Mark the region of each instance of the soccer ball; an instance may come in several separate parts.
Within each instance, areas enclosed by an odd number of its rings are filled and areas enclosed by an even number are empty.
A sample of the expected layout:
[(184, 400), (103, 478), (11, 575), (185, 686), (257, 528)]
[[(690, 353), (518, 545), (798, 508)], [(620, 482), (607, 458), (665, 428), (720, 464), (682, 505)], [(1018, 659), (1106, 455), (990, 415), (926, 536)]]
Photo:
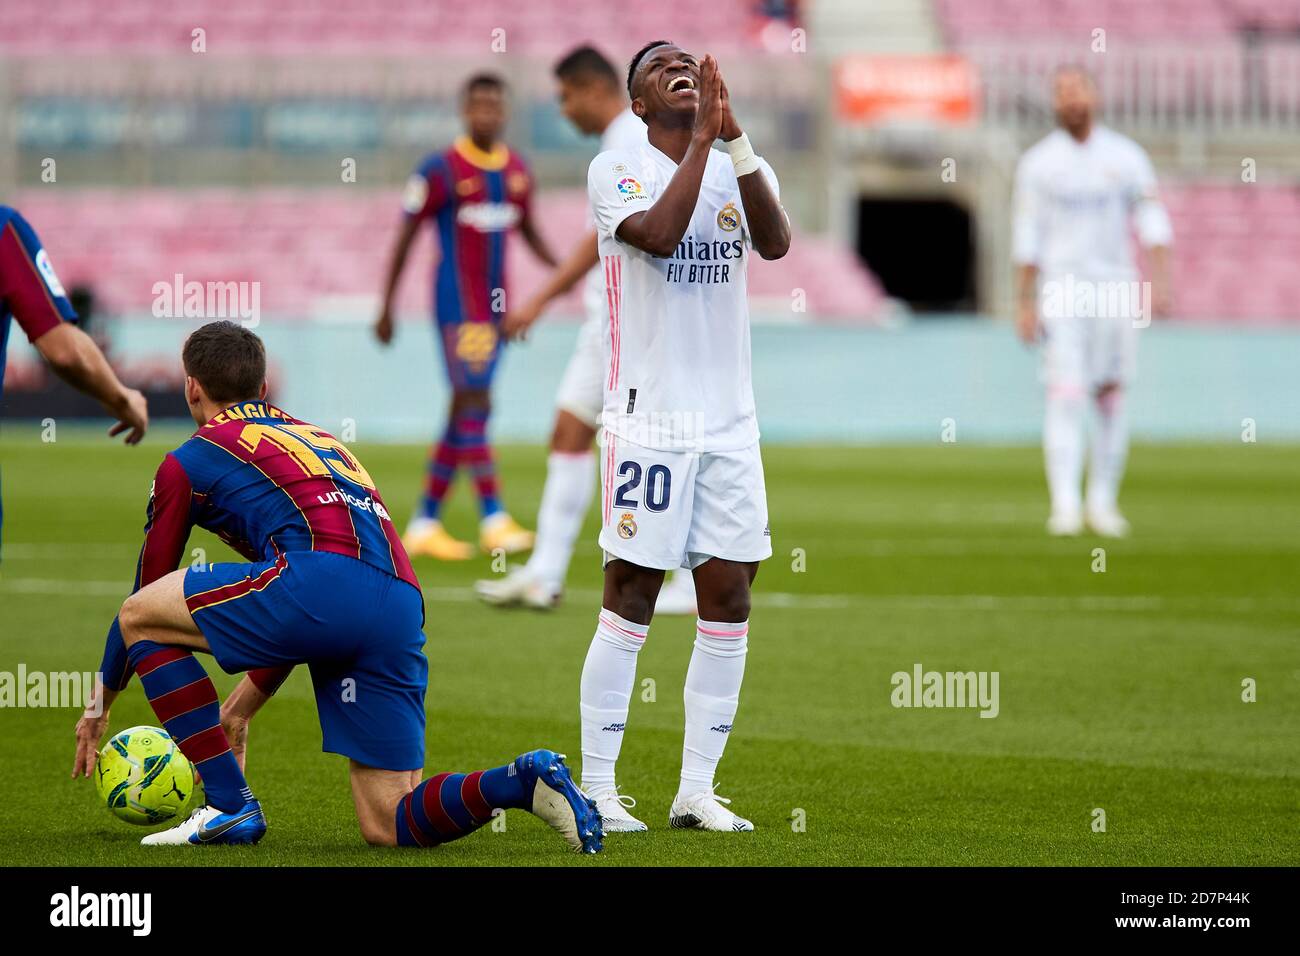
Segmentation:
[(148, 726), (137, 726), (120, 732), (109, 741), (100, 752), (96, 770), (97, 791), (111, 812), (121, 820), (138, 825), (151, 825), (167, 821), (178, 815), (190, 800), (196, 787), (196, 775), (193, 767), (165, 730)]

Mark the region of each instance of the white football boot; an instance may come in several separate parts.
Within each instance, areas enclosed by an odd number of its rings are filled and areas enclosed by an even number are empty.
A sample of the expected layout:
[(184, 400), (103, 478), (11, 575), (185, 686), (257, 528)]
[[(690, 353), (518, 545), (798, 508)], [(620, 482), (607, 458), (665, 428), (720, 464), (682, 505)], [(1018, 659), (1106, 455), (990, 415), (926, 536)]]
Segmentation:
[(1102, 537), (1111, 538), (1124, 538), (1130, 533), (1130, 524), (1114, 506), (1105, 508), (1089, 508), (1086, 519), (1087, 525), (1094, 533)]
[(655, 606), (655, 613), (662, 615), (695, 615), (697, 611), (696, 593), (692, 573), (684, 568), (673, 572), (660, 589)]
[(481, 600), (493, 606), (523, 606), (539, 610), (551, 610), (558, 606), (562, 592), (537, 580), (529, 574), (526, 567), (512, 569), (502, 578), (478, 580), (475, 584), (475, 590)]
[(619, 794), (615, 788), (589, 794), (596, 804), (601, 820), (604, 833), (645, 832), (649, 827), (642, 821), (631, 815), (628, 811), (636, 806), (636, 800), (629, 795)]
[(1084, 523), (1082, 513), (1075, 511), (1053, 511), (1047, 521), (1047, 531), (1049, 535), (1057, 537), (1070, 537), (1080, 535), (1084, 529)]
[(151, 846), (256, 844), (265, 834), (267, 825), (260, 803), (251, 799), (235, 812), (226, 812), (209, 805), (196, 808), (187, 819), (168, 829), (146, 835), (141, 840), (142, 845)]
[(719, 797), (710, 789), (685, 798), (679, 797), (674, 799), (670, 812), (670, 826), (675, 829), (691, 828), (709, 831), (728, 832), (749, 832), (755, 830), (752, 822), (738, 816), (722, 805), (732, 802), (727, 798)]

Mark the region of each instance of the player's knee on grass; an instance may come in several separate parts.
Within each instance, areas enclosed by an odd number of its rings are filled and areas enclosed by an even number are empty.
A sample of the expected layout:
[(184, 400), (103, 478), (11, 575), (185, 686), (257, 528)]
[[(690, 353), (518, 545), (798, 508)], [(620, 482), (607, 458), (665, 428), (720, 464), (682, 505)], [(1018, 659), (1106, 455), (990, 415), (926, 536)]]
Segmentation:
[(372, 846), (397, 846), (395, 816), (399, 802), (411, 789), (412, 773), (407, 771), (389, 771), (363, 765), (351, 760), (351, 786), (359, 828), (363, 839)]

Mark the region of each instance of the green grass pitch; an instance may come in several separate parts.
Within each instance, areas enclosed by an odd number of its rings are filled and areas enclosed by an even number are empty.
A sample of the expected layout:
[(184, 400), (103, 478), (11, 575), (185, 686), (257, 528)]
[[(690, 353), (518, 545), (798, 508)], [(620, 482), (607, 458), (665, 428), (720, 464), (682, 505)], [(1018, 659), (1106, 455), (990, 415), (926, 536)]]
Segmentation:
[[(253, 725), (249, 779), (267, 808), (270, 830), (261, 846), (173, 852), (139, 848), (140, 829), (118, 822), (98, 804), (91, 783), (70, 780), (74, 710), (0, 710), (0, 857), (10, 864), (469, 865), (948, 865), (1235, 865), (1300, 863), (1295, 834), (1300, 701), (1299, 497), (1300, 447), (1144, 446), (1134, 449), (1124, 500), (1136, 534), (1125, 542), (1049, 539), (1042, 530), (1045, 500), (1038, 449), (965, 446), (765, 449), (775, 554), (758, 575), (745, 685), (735, 731), (720, 769), (720, 790), (758, 829), (741, 835), (670, 831), (665, 821), (680, 762), (683, 682), (693, 631), (689, 619), (658, 619), (640, 659), (638, 687), (620, 766), (620, 781), (652, 828), (646, 835), (612, 835), (599, 859), (574, 857), (533, 817), (511, 812), (504, 833), (488, 829), (434, 851), (376, 850), (363, 845), (353, 818), (344, 759), (322, 754), (308, 677), (298, 672)], [(175, 435), (155, 434), (139, 449), (124, 449), (80, 433), (43, 444), (35, 427), (8, 425), (3, 443), (4, 557), (0, 582), (0, 670), (94, 670), (106, 626), (130, 584), (151, 472)], [(472, 600), (471, 581), (489, 573), (488, 558), (457, 566), (418, 563), (428, 606), (427, 771), (495, 766), (536, 745), (554, 746), (579, 763), (577, 681), (598, 608), (599, 573), (594, 511), (582, 538), (564, 607), (552, 614), (489, 609)], [(928, 670), (999, 672), (1000, 714), (985, 720), (972, 710), (893, 708), (890, 676), (919, 662)], [(424, 449), (361, 444), (357, 449), (402, 524), (418, 492)], [(531, 524), (543, 478), (544, 452), (513, 446), (500, 451), (506, 502)], [(113, 711), (113, 730), (156, 721), (135, 682)], [(473, 526), (469, 487), (460, 484), (447, 523), (464, 536)], [(218, 561), (230, 552), (205, 534), (190, 541)], [(1246, 677), (1257, 682), (1257, 702), (1241, 700)], [(1094, 808), (1105, 810), (1106, 832), (1093, 832)], [(235, 680), (216, 673), (222, 691)]]

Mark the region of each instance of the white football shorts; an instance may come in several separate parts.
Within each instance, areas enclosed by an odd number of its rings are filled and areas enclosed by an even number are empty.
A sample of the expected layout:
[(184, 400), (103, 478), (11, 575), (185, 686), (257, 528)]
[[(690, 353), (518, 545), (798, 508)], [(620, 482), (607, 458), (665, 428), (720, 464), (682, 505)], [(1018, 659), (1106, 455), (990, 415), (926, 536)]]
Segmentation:
[(1126, 384), (1132, 381), (1136, 370), (1137, 340), (1139, 330), (1131, 319), (1112, 317), (1057, 317), (1043, 319), (1043, 380), (1048, 387), (1075, 389), (1090, 391), (1108, 383)]
[(650, 449), (605, 433), (602, 460), (602, 527), (599, 538), (607, 562), (615, 557), (643, 567), (668, 571), (681, 567), (694, 568), (714, 557), (740, 562), (756, 562), (771, 557), (772, 551), (762, 462), (758, 443), (734, 452), (675, 452)]

